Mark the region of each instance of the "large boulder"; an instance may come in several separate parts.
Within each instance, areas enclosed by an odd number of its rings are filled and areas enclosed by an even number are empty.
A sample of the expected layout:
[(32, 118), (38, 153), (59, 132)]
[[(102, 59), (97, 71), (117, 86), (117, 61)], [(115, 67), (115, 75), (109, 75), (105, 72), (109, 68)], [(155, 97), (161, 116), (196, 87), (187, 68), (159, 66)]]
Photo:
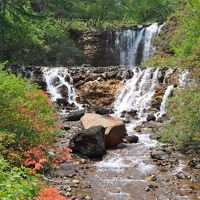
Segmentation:
[(124, 122), (120, 119), (113, 117), (104, 117), (100, 115), (93, 113), (87, 113), (81, 118), (81, 122), (84, 128), (87, 129), (96, 126), (102, 126), (106, 129), (105, 132), (105, 143), (106, 147), (116, 146), (117, 145), (121, 143), (126, 135), (126, 130)]
[(72, 151), (76, 153), (80, 153), (89, 157), (97, 158), (101, 158), (105, 153), (105, 140), (104, 142), (105, 128), (102, 126), (95, 126), (97, 127), (92, 127), (88, 129), (82, 130), (75, 134), (71, 140), (70, 139), (70, 143), (69, 147), (73, 150)]

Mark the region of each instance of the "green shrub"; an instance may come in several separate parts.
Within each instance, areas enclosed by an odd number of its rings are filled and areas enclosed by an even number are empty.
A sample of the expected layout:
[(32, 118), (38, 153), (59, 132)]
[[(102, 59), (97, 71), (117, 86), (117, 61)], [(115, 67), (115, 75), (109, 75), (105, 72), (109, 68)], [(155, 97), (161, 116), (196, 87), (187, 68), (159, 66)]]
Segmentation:
[(15, 168), (10, 168), (7, 162), (0, 155), (0, 199), (3, 200), (30, 200), (38, 193), (40, 188), (37, 185), (35, 179), (32, 175), (28, 174), (26, 169), (25, 168), (21, 168), (13, 167)]
[[(19, 145), (23, 146), (34, 145), (38, 145), (44, 143), (52, 143), (54, 137), (57, 132), (56, 121), (56, 115), (49, 101), (48, 97), (43, 91), (39, 90), (37, 86), (29, 82), (24, 80), (22, 77), (18, 77), (8, 72), (0, 70), (0, 129), (0, 142), (1, 148), (5, 148)], [(9, 138), (8, 145), (4, 142), (5, 138)]]
[(199, 24), (200, 18), (200, 0), (189, 0), (187, 1), (183, 1), (181, 7), (180, 5), (176, 11), (170, 15), (166, 23), (165, 22), (164, 30), (162, 30), (159, 36), (156, 40), (155, 43), (157, 47), (157, 51), (155, 53), (155, 57), (149, 60), (149, 66), (179, 67), (194, 67), (192, 68), (200, 67), (200, 22)]
[(196, 150), (199, 150), (200, 146), (200, 88), (197, 86), (189, 86), (184, 89), (177, 92), (176, 96), (171, 98), (170, 103), (168, 108), (169, 114), (171, 118), (171, 122), (165, 126), (162, 132), (161, 137), (162, 141), (172, 141), (177, 147), (181, 147), (186, 146), (188, 145), (192, 147)]

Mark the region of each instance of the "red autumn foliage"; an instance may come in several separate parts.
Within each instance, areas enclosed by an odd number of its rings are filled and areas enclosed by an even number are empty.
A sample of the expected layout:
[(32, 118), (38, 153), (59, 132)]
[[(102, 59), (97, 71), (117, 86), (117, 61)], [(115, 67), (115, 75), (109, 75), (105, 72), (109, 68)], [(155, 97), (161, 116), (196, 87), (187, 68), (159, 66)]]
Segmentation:
[(53, 164), (54, 162), (55, 167), (58, 167), (60, 163), (64, 161), (71, 160), (71, 157), (69, 153), (73, 151), (72, 150), (66, 147), (59, 147), (55, 149), (55, 155), (53, 159)]
[[(44, 165), (45, 164), (54, 165), (52, 166), (58, 168), (60, 163), (64, 161), (70, 160), (71, 158), (70, 153), (71, 151), (72, 150), (67, 147), (56, 147), (52, 145), (49, 145), (45, 143), (43, 144), (42, 144), (35, 146), (30, 145), (21, 151), (16, 151), (10, 152), (9, 156), (12, 157), (20, 157), (22, 162), (21, 164), (27, 167), (31, 168), (30, 173), (34, 173), (42, 169)], [(50, 151), (54, 153), (49, 153)]]
[(57, 191), (57, 189), (53, 187), (48, 187), (50, 188), (44, 188), (41, 190), (39, 195), (34, 198), (34, 200), (72, 200), (69, 198), (67, 198), (61, 195), (59, 191), (58, 189)]

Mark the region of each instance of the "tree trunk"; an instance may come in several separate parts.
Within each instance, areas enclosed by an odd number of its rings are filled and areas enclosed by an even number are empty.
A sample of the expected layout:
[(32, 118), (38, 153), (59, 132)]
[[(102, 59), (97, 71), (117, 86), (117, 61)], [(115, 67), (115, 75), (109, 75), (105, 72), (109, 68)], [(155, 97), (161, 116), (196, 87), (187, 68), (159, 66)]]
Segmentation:
[(2, 0), (2, 14), (4, 18), (6, 11), (6, 4), (7, 4), (6, 0)]

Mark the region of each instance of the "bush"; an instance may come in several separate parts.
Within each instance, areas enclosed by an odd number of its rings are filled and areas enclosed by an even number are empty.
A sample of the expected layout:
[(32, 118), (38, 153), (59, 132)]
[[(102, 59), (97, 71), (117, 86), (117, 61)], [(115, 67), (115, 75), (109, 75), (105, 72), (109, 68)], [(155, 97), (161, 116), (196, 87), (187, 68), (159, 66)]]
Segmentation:
[(9, 137), (15, 135), (15, 145), (21, 144), (22, 145), (28, 145), (30, 144), (35, 145), (47, 142), (47, 143), (52, 142), (53, 138), (57, 131), (56, 124), (56, 115), (48, 99), (48, 97), (42, 90), (38, 90), (37, 86), (27, 81), (8, 72), (0, 70), (0, 97), (1, 95), (0, 104), (0, 126), (1, 136), (0, 138), (4, 137), (2, 133), (9, 135)]
[(0, 155), (0, 199), (5, 200), (25, 200), (23, 199), (29, 200), (33, 199), (34, 196), (37, 195), (37, 190), (38, 192), (40, 188), (37, 184), (34, 177), (31, 175), (27, 173), (27, 169), (14, 167), (15, 168), (10, 168), (7, 162)]
[(178, 91), (175, 97), (171, 98), (170, 103), (168, 108), (169, 114), (171, 118), (171, 122), (165, 126), (162, 132), (161, 137), (162, 141), (172, 141), (178, 147), (188, 146), (188, 145), (194, 148), (194, 150), (200, 150), (200, 95), (200, 90), (198, 86), (189, 86), (184, 89), (179, 91)]
[[(66, 198), (60, 194), (60, 191), (53, 187), (48, 187), (50, 188), (43, 188), (40, 192), (39, 196), (37, 196), (33, 199), (36, 200), (71, 200), (70, 198)], [(77, 198), (76, 200), (78, 200)]]

